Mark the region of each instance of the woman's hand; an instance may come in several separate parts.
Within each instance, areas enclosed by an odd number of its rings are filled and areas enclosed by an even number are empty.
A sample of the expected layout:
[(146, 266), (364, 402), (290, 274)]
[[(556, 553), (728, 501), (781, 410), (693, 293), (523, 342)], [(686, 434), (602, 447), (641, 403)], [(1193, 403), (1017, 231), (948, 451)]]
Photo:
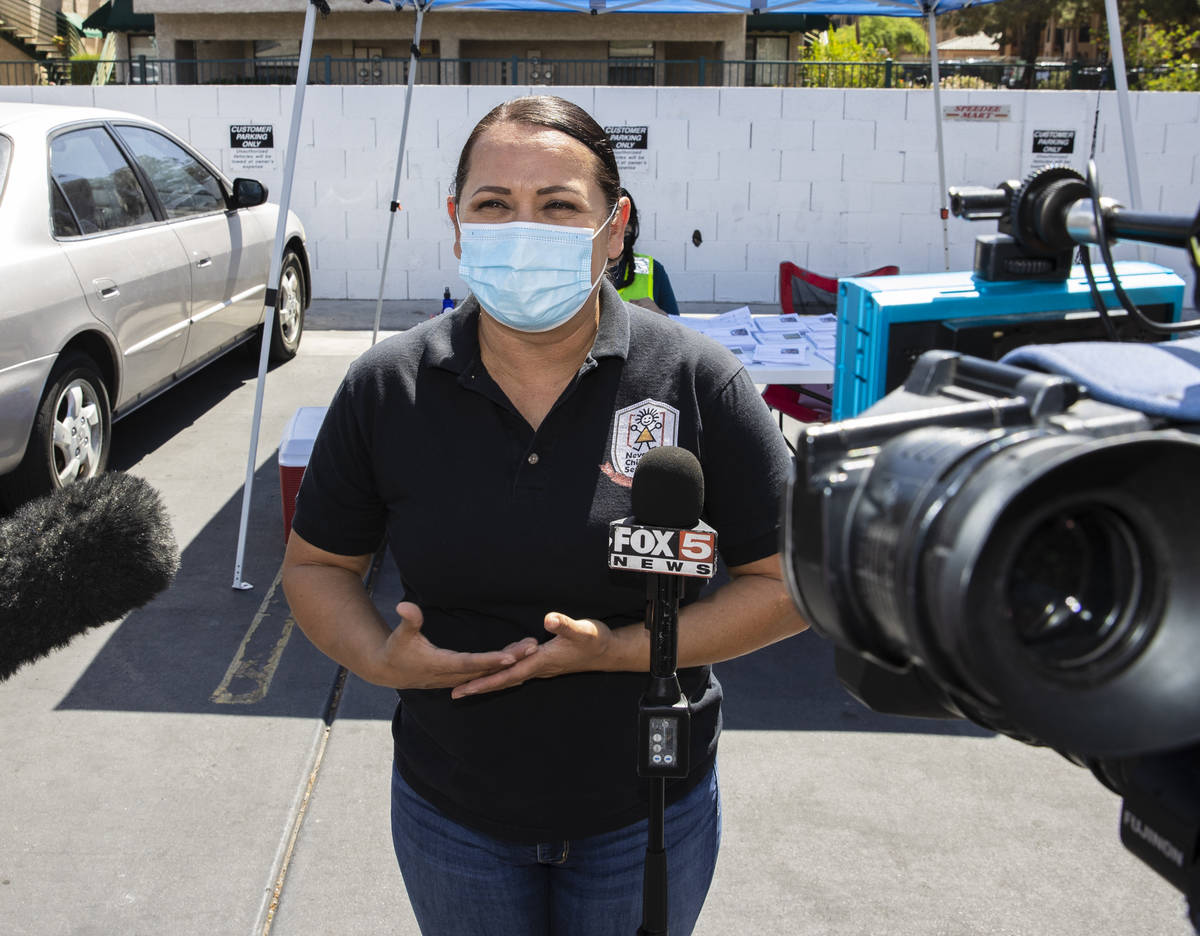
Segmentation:
[(539, 647), (532, 637), (513, 643), (498, 651), (480, 652), (458, 652), (437, 647), (422, 634), (423, 614), (418, 606), (410, 602), (401, 602), (395, 607), (401, 622), (377, 648), (370, 661), (371, 681), (400, 689), (428, 689), (453, 687), (489, 676), (495, 677), (522, 661)]
[(574, 619), (558, 612), (550, 612), (544, 617), (544, 628), (554, 636), (544, 644), (535, 644), (533, 651), (522, 649), (525, 640), (506, 648), (503, 653), (515, 652), (521, 656), (516, 662), (493, 673), (463, 682), (452, 691), (452, 699), (513, 687), (533, 678), (544, 678), (571, 673), (609, 668), (601, 664), (614, 643), (613, 632), (603, 622), (592, 619)]

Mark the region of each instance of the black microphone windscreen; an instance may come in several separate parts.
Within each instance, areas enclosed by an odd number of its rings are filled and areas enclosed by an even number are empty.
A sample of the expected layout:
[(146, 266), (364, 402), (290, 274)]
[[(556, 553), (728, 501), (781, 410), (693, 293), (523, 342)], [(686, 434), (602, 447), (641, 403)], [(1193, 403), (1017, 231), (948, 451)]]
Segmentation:
[(650, 450), (639, 461), (634, 474), (631, 493), (634, 516), (637, 522), (645, 525), (689, 529), (698, 522), (704, 502), (704, 478), (700, 463), (690, 451), (676, 446), (662, 446)]
[(23, 665), (63, 645), (89, 628), (113, 621), (149, 601), (170, 584), (179, 566), (179, 553), (172, 528), (158, 493), (146, 480), (113, 471), (65, 487), (46, 497), (28, 503), (0, 522), (0, 681)]

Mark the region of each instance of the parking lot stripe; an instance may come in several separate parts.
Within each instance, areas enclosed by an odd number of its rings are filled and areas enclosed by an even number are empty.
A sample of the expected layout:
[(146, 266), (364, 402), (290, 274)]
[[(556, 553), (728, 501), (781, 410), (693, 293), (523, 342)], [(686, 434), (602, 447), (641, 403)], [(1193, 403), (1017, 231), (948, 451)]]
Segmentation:
[(282, 565), (257, 611), (221, 682), (211, 695), (211, 700), (218, 704), (253, 704), (262, 700), (266, 695), (284, 650), (296, 625), (280, 587), (282, 572)]

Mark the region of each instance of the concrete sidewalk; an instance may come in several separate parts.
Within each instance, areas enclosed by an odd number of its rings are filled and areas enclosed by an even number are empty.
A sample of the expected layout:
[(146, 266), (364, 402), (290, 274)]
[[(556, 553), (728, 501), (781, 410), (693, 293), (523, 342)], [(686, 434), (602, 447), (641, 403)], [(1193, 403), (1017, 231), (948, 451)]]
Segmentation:
[[(113, 467), (144, 476), (163, 493), (184, 557), (176, 584), (149, 606), (92, 633), (0, 685), (0, 733), (7, 756), (0, 768), (0, 932), (16, 936), (417, 934), (391, 850), (388, 823), (391, 693), (349, 677), (341, 688), (337, 667), (313, 649), (291, 622), (275, 581), (284, 549), (275, 445), (296, 406), (326, 404), (349, 362), (369, 345), (375, 303), (314, 304), (298, 358), (268, 374), (244, 578), (256, 586), (248, 592), (231, 589), (254, 392), (254, 362), (247, 356), (224, 360), (116, 425)], [(1187, 936), (1180, 895), (1119, 846), (1117, 800), (1086, 773), (1052, 753), (990, 735), (966, 723), (931, 723), (874, 716), (843, 693), (833, 676), (829, 645), (808, 633), (717, 668), (728, 698), (720, 764), (724, 801), (725, 844), (697, 936), (740, 934), (926, 936)], [(429, 314), (422, 304), (385, 303), (383, 329), (405, 328)], [(376, 584), (376, 601), (389, 614), (400, 588), (389, 561)]]

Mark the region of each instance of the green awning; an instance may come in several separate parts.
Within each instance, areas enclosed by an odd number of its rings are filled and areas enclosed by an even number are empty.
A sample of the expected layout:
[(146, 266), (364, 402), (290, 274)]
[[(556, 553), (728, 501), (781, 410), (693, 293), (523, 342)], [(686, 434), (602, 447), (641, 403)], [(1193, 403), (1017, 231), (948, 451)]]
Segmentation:
[(138, 14), (134, 12), (132, 0), (108, 0), (83, 21), (83, 27), (99, 30), (103, 32), (123, 32), (153, 34), (155, 30), (154, 18), (153, 14)]
[(829, 20), (828, 16), (812, 14), (780, 13), (764, 13), (766, 14), (747, 15), (746, 20), (746, 32), (804, 32), (827, 29)]
[(76, 13), (64, 11), (58, 11), (58, 15), (62, 16), (66, 20), (73, 26), (86, 38), (102, 38), (102, 32), (97, 28), (87, 27), (83, 17)]

